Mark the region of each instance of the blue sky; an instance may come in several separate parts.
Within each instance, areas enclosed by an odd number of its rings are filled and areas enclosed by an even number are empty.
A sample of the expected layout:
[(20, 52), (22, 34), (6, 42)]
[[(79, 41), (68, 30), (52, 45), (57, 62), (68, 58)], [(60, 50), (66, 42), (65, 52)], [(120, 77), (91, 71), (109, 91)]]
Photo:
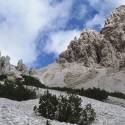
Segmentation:
[(23, 59), (26, 64), (30, 67), (42, 67), (47, 65), (53, 62), (58, 56), (61, 52), (65, 50), (70, 42), (75, 36), (79, 37), (80, 33), (85, 28), (92, 28), (99, 31), (103, 25), (105, 20), (110, 14), (113, 9), (123, 4), (125, 4), (125, 0), (119, 0), (121, 1), (115, 0), (17, 0), (0, 0), (0, 6), (1, 4), (0, 13), (0, 48), (2, 55), (10, 55), (12, 64), (16, 64), (19, 59)]

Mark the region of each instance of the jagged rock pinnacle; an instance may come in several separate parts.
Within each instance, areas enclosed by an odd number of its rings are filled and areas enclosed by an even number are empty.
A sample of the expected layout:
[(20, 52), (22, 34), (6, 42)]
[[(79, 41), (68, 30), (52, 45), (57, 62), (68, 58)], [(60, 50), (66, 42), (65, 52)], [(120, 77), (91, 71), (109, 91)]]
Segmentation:
[(112, 12), (110, 17), (105, 21), (105, 26), (103, 27), (113, 27), (115, 25), (121, 25), (118, 23), (125, 23), (125, 5), (121, 5), (121, 6), (117, 8)]
[(24, 64), (22, 59), (21, 58), (18, 62), (17, 66), (17, 70), (21, 71), (23, 74), (27, 74), (28, 73), (28, 69), (26, 65)]
[(19, 60), (17, 67), (11, 64), (10, 61), (10, 57), (8, 56), (1, 56), (1, 51), (0, 54), (0, 75), (7, 75), (7, 77), (9, 80), (13, 80), (17, 78), (21, 78), (21, 74), (29, 74), (28, 67), (27, 69), (26, 65), (24, 65), (22, 60)]
[(93, 30), (87, 29), (85, 30), (81, 33), (79, 40), (75, 39), (70, 42), (70, 45), (69, 45), (67, 50), (60, 54), (58, 62), (59, 61), (60, 63), (63, 59), (64, 62), (71, 62), (75, 61), (79, 62), (83, 62), (85, 66), (89, 66), (94, 64), (95, 63), (96, 63), (100, 62), (99, 56), (97, 54), (99, 50), (100, 52), (99, 47), (102, 37), (101, 34)]
[(106, 67), (124, 67), (125, 65), (125, 22), (125, 6), (120, 6), (120, 7), (116, 9), (106, 21), (105, 24), (104, 28), (102, 28), (101, 32), (97, 32), (91, 29), (87, 29), (83, 30), (83, 31), (78, 39), (75, 39), (71, 41), (66, 51), (62, 52), (59, 56), (59, 58), (57, 61), (58, 63), (73, 62), (83, 63), (86, 66), (94, 66), (98, 64), (99, 65)]

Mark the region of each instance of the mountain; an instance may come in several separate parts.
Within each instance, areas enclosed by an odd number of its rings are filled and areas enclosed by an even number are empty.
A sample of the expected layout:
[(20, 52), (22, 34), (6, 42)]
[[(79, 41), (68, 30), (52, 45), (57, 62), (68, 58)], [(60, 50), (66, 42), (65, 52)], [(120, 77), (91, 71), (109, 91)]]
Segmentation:
[[(16, 67), (10, 63), (10, 56), (0, 56), (0, 76), (6, 75), (8, 79), (13, 80), (17, 78), (21, 78), (24, 73), (28, 81), (32, 84), (35, 84), (31, 76), (26, 76), (27, 75), (31, 75), (39, 78), (41, 82), (48, 86), (52, 86), (78, 88), (86, 88), (84, 89), (95, 87), (107, 90), (108, 91), (119, 91), (125, 93), (125, 33), (125, 6), (121, 6), (116, 9), (106, 21), (104, 26), (100, 32), (90, 29), (86, 29), (82, 31), (80, 37), (78, 38), (75, 37), (70, 43), (66, 50), (60, 54), (58, 59), (52, 64), (45, 67), (41, 69), (34, 69), (28, 70), (27, 66), (20, 59)], [(47, 120), (46, 118), (37, 114), (33, 111), (35, 104), (37, 107), (40, 103), (38, 98), (33, 100), (23, 101), (14, 101), (4, 98), (0, 98), (0, 125), (45, 125)], [(96, 113), (96, 118), (92, 125), (125, 125), (125, 100), (118, 98), (109, 96), (105, 101), (99, 101), (82, 96), (78, 95), (81, 99), (81, 105), (83, 109), (87, 104), (91, 104), (93, 108)], [(35, 90), (39, 96), (43, 94), (46, 90), (53, 94), (55, 94), (54, 98), (60, 95), (63, 97), (67, 95), (67, 93), (46, 88), (42, 89), (43, 88), (33, 88), (28, 86), (28, 88)], [(51, 125), (73, 125), (73, 124), (51, 120), (49, 120)], [(68, 109), (69, 101), (67, 106), (66, 104), (66, 109)], [(11, 88), (8, 88), (8, 92), (10, 92)], [(0, 82), (3, 84), (3, 81)]]
[(123, 92), (125, 93), (124, 88), (125, 90), (125, 70), (124, 72), (125, 66), (125, 6), (123, 5), (118, 8), (116, 8), (109, 18), (105, 21), (105, 25), (104, 26), (101, 30), (100, 32), (90, 29), (86, 29), (82, 31), (79, 38), (74, 38), (70, 43), (66, 50), (60, 54), (58, 59), (52, 64), (47, 66), (47, 67), (40, 69), (38, 69), (34, 75), (35, 76), (39, 78), (43, 83), (49, 86), (69, 87), (76, 88), (90, 88), (95, 87), (103, 89), (110, 91), (118, 91)]

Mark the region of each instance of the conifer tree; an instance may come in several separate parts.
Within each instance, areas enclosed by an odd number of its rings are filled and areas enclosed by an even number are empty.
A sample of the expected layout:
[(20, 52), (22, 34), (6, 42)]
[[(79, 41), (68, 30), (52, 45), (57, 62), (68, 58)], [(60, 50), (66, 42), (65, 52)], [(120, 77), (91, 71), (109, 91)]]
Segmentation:
[(89, 103), (85, 108), (86, 109), (82, 109), (81, 104), (82, 101), (81, 98), (76, 95), (72, 94), (71, 94), (67, 96), (59, 96), (57, 99), (56, 95), (53, 95), (47, 91), (40, 97), (39, 106), (40, 107), (35, 107), (34, 110), (39, 112), (40, 114), (40, 115), (52, 120), (54, 119), (62, 122), (73, 123), (73, 124), (75, 123), (81, 125), (85, 125), (82, 123), (87, 123), (92, 122), (95, 118), (95, 114), (94, 110)]
[(47, 125), (51, 125), (49, 121), (47, 119), (46, 124)]

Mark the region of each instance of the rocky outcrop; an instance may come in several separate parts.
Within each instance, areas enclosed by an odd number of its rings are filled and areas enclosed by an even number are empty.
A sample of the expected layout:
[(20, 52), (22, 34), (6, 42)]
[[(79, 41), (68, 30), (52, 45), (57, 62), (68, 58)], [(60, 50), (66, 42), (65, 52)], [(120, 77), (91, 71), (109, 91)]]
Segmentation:
[(80, 63), (83, 62), (85, 66), (90, 66), (100, 62), (100, 56), (102, 55), (99, 55), (101, 50), (101, 43), (103, 36), (99, 33), (93, 30), (89, 29), (85, 29), (81, 34), (79, 39), (76, 39), (76, 38), (70, 42), (70, 45), (69, 45), (67, 50), (60, 54), (59, 57), (58, 61), (59, 63), (66, 62), (75, 62), (75, 61)]
[(6, 56), (2, 56), (1, 58), (0, 56), (0, 74), (6, 74), (10, 72), (11, 70), (10, 57), (8, 56), (4, 57)]
[(66, 51), (62, 52), (59, 56), (59, 58), (57, 61), (58, 63), (62, 63), (69, 62), (69, 63), (74, 62), (83, 63), (84, 65), (85, 66), (92, 67), (96, 65), (100, 65), (106, 67), (124, 67), (125, 65), (125, 22), (125, 6), (121, 6), (115, 10), (107, 20), (106, 19), (105, 25), (100, 32), (96, 32), (96, 31), (90, 29), (86, 29), (83, 31), (78, 39), (75, 38), (75, 39), (71, 41)]
[(24, 74), (28, 74), (28, 72), (29, 72), (27, 67), (23, 62), (23, 60), (19, 60), (17, 64), (17, 67), (16, 67), (18, 71), (19, 71)]
[(20, 78), (21, 76), (21, 72), (17, 70), (15, 66), (10, 63), (10, 57), (8, 56), (1, 56), (1, 52), (0, 55), (0, 75), (7, 75), (7, 77), (9, 80), (13, 80), (17, 78)]
[(113, 27), (115, 25), (120, 25), (121, 23), (125, 23), (125, 5), (121, 5), (121, 6), (117, 8), (112, 12), (110, 17), (105, 21), (105, 23), (104, 27)]
[(17, 78), (21, 78), (22, 77), (21, 74), (29, 74), (29, 71), (25, 64), (24, 65), (22, 60), (19, 60), (18, 64), (19, 65), (15, 66), (10, 63), (10, 57), (8, 56), (1, 56), (1, 51), (0, 53), (0, 75), (7, 75), (7, 77), (9, 80), (13, 80)]
[(111, 55), (110, 60), (108, 57), (109, 62), (111, 59), (113, 63), (117, 64), (117, 66), (122, 67), (124, 67), (125, 66), (124, 61), (125, 63), (125, 6), (123, 5), (122, 5), (113, 12), (112, 13), (110, 17), (106, 20), (104, 28), (102, 28), (101, 33), (104, 37), (106, 41), (109, 41), (111, 45), (110, 49), (112, 53), (112, 57)]

